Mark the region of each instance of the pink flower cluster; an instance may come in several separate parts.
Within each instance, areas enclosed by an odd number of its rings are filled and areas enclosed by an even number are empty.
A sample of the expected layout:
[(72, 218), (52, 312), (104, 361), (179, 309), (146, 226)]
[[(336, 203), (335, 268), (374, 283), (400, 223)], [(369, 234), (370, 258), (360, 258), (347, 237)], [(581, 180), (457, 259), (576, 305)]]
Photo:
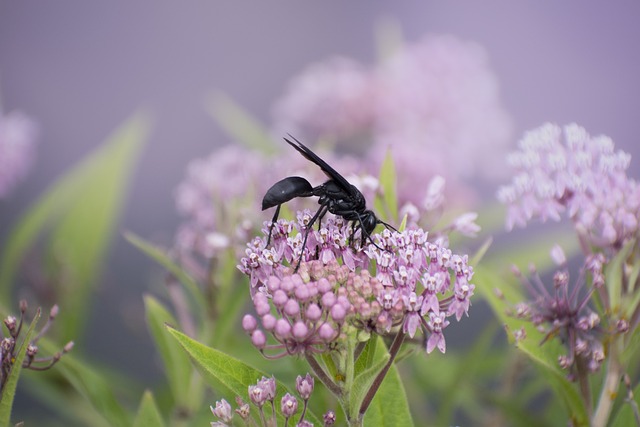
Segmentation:
[(13, 112), (3, 116), (0, 115), (0, 199), (6, 197), (13, 189), (20, 180), (24, 178), (32, 166), (35, 156), (35, 147), (37, 136), (37, 128), (34, 122), (29, 118), (23, 114), (18, 112)]
[(462, 180), (481, 177), (491, 179), (504, 170), (501, 160), (508, 144), (511, 128), (510, 119), (500, 104), (497, 81), (489, 66), (486, 54), (480, 46), (448, 36), (430, 36), (400, 49), (376, 67), (366, 67), (348, 58), (335, 58), (311, 66), (293, 80), (283, 98), (274, 105), (276, 133), (292, 132), (304, 139), (329, 139), (354, 145), (353, 151), (367, 152), (369, 172), (376, 176), (380, 164), (390, 147), (397, 166), (400, 201), (424, 209), (426, 185), (416, 189), (416, 182), (425, 184), (438, 174), (448, 182), (447, 195), (451, 204), (468, 205), (472, 189)]
[(176, 234), (176, 248), (182, 252), (192, 252), (209, 260), (220, 251), (233, 246), (235, 241), (246, 241), (247, 233), (251, 229), (256, 218), (255, 209), (251, 206), (255, 198), (247, 195), (262, 191), (258, 177), (267, 170), (261, 154), (237, 145), (230, 145), (216, 150), (207, 157), (193, 160), (188, 166), (184, 181), (180, 183), (175, 193), (176, 203), (179, 213), (187, 218)]
[[(246, 256), (241, 259), (239, 269), (250, 277), (252, 299), (257, 316), (245, 315), (242, 327), (250, 334), (253, 344), (262, 351), (266, 349), (282, 351), (279, 355), (328, 351), (342, 339), (346, 327), (352, 327), (384, 335), (401, 329), (412, 338), (420, 328), (426, 338), (426, 351), (430, 352), (437, 348), (444, 353), (446, 346), (443, 331), (449, 324), (448, 317), (455, 316), (458, 322), (468, 311), (475, 286), (469, 282), (474, 274), (467, 257), (454, 254), (440, 242), (429, 242), (426, 233), (419, 228), (400, 232), (386, 230), (373, 236), (371, 242), (361, 242), (359, 232), (352, 236), (352, 228), (340, 218), (327, 218), (318, 230), (308, 230), (307, 245), (303, 248), (302, 243), (311, 211), (299, 212), (297, 222), (279, 220), (271, 233), (272, 246), (266, 247), (266, 237), (257, 237), (247, 245)], [(265, 331), (278, 343), (269, 347)], [(301, 257), (298, 273), (293, 273), (292, 269)], [(270, 223), (265, 223), (264, 236), (269, 235)]]
[(583, 127), (573, 124), (562, 127), (552, 124), (547, 124), (526, 133), (519, 144), (520, 150), (508, 156), (508, 163), (515, 173), (511, 184), (500, 188), (497, 195), (499, 200), (508, 206), (507, 228), (511, 229), (515, 225), (523, 227), (532, 219), (559, 221), (564, 216), (568, 217), (574, 224), (580, 236), (593, 246), (618, 248), (629, 238), (637, 234), (640, 214), (640, 187), (636, 181), (628, 177), (626, 172), (630, 164), (630, 155), (622, 151), (616, 151), (612, 140), (605, 136), (591, 137)]

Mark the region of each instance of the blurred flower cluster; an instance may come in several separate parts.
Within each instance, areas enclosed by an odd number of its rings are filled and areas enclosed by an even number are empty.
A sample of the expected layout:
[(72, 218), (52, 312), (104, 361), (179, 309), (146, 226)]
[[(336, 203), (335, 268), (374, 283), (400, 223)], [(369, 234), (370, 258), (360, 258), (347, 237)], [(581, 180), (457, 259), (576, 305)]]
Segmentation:
[(640, 215), (640, 185), (626, 174), (632, 156), (622, 151), (615, 151), (613, 141), (605, 136), (591, 137), (583, 127), (573, 124), (562, 127), (552, 124), (547, 124), (526, 133), (519, 144), (520, 150), (508, 156), (508, 163), (515, 173), (512, 184), (499, 188), (498, 199), (508, 205), (507, 228), (511, 229), (515, 225), (523, 227), (532, 219), (559, 221), (564, 214), (571, 220), (584, 243), (600, 248), (620, 249), (628, 239), (637, 235)]
[(497, 81), (490, 67), (484, 50), (475, 43), (462, 41), (450, 36), (430, 36), (400, 48), (375, 66), (367, 67), (349, 58), (337, 57), (308, 67), (303, 73), (292, 80), (285, 94), (274, 106), (275, 133), (289, 132), (307, 140), (326, 139), (339, 142), (345, 151), (366, 153), (365, 170), (374, 175), (382, 160), (390, 149), (398, 170), (398, 186), (401, 205), (410, 204), (422, 211), (430, 209), (425, 206), (427, 196), (425, 184), (438, 175), (444, 177), (448, 186), (447, 192), (448, 204), (455, 206), (469, 206), (475, 192), (469, 184), (470, 179), (493, 179), (504, 170), (502, 166), (503, 155), (509, 142), (511, 123), (500, 102)]
[[(31, 336), (27, 343), (25, 336), (28, 325), (25, 324), (25, 317), (28, 306), (26, 300), (20, 301), (20, 318), (10, 315), (4, 319), (3, 324), (8, 332), (8, 336), (4, 336), (0, 342), (0, 396), (11, 374), (18, 356), (18, 352), (26, 345), (26, 351), (21, 367), (37, 371), (47, 370), (53, 366), (61, 359), (62, 355), (71, 351), (74, 345), (73, 341), (68, 342), (61, 351), (51, 356), (43, 357), (37, 357), (39, 352), (38, 341), (45, 335), (52, 325), (59, 311), (58, 305), (54, 305), (51, 309), (46, 323), (35, 336)], [(40, 312), (38, 308), (37, 318), (39, 318)]]
[(0, 114), (0, 199), (7, 197), (19, 181), (23, 179), (30, 169), (35, 159), (35, 148), (37, 137), (37, 126), (30, 118), (19, 112), (15, 111), (4, 115)]

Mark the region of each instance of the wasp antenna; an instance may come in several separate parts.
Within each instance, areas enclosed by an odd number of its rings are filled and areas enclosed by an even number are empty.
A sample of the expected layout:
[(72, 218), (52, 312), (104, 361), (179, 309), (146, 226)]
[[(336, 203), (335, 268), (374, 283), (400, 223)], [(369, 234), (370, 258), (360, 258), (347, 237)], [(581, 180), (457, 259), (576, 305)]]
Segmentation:
[(381, 224), (385, 226), (385, 228), (390, 229), (397, 232), (398, 230), (396, 228), (389, 224), (383, 221), (378, 219), (378, 223)]

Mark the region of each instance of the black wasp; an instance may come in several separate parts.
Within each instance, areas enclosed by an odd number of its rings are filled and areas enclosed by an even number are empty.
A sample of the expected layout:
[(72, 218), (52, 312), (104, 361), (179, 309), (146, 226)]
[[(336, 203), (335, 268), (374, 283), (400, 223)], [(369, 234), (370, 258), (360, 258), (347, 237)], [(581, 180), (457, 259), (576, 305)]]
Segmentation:
[(301, 254), (294, 272), (298, 269), (307, 240), (308, 234), (315, 222), (320, 222), (327, 212), (341, 217), (350, 222), (352, 227), (351, 239), (358, 229), (362, 230), (363, 239), (367, 239), (375, 244), (371, 239), (371, 234), (378, 224), (396, 230), (392, 226), (377, 218), (373, 211), (366, 209), (366, 200), (358, 188), (351, 184), (341, 175), (311, 150), (295, 138), (291, 137), (295, 142), (285, 138), (286, 142), (294, 148), (303, 156), (320, 167), (330, 180), (314, 188), (306, 179), (296, 176), (284, 178), (273, 185), (264, 196), (262, 203), (262, 211), (276, 206), (267, 241), (267, 246), (269, 245), (272, 232), (279, 215), (281, 205), (297, 197), (308, 197), (317, 196), (320, 207), (307, 225), (303, 241)]

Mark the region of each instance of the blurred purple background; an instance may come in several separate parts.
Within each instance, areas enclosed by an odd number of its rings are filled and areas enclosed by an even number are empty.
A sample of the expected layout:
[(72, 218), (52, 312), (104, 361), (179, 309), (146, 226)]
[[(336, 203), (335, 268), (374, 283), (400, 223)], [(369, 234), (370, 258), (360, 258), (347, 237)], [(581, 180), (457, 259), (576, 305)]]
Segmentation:
[[(340, 53), (367, 65), (375, 62), (375, 28), (385, 17), (398, 21), (408, 42), (429, 33), (446, 34), (477, 42), (485, 48), (499, 80), (504, 105), (515, 121), (514, 145), (522, 132), (550, 121), (562, 124), (576, 121), (594, 135), (603, 133), (612, 137), (618, 147), (634, 154), (630, 174), (639, 178), (640, 149), (636, 141), (640, 108), (640, 3), (632, 0), (611, 3), (594, 1), (537, 2), (484, 1), (394, 3), (381, 1), (335, 2), (256, 2), (249, 6), (233, 2), (130, 2), (126, 1), (96, 2), (72, 1), (40, 2), (0, 0), (0, 100), (4, 112), (20, 109), (39, 122), (41, 133), (35, 170), (0, 207), (0, 239), (6, 237), (7, 229), (49, 183), (98, 145), (137, 108), (144, 107), (154, 116), (154, 129), (136, 173), (119, 229), (130, 230), (148, 239), (169, 245), (178, 222), (172, 191), (182, 179), (188, 160), (208, 154), (213, 147), (230, 141), (205, 111), (206, 98), (217, 91), (226, 94), (268, 125), (271, 105), (283, 92), (287, 82), (307, 65)], [(122, 365), (137, 376), (151, 376), (157, 369), (148, 362), (150, 343), (142, 323), (141, 293), (149, 289), (151, 280), (162, 278), (155, 266), (118, 236), (111, 252), (87, 339), (94, 358), (111, 365)], [(133, 337), (123, 349), (123, 336)]]

